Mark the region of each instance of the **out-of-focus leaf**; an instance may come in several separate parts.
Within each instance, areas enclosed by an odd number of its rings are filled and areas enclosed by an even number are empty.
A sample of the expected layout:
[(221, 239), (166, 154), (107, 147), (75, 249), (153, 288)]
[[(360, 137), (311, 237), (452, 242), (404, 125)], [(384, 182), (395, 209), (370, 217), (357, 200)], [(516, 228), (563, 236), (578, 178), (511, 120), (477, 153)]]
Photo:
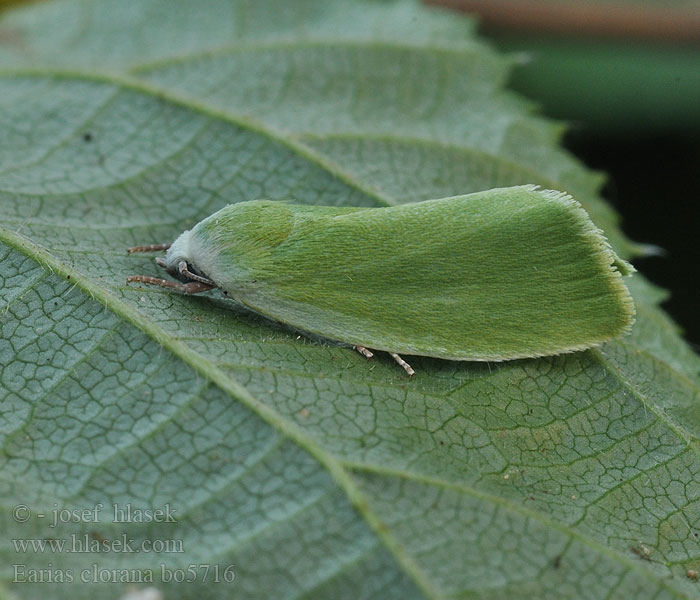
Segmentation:
[(630, 40), (621, 41), (533, 36), (501, 32), (490, 36), (501, 50), (513, 53), (523, 52), (528, 54), (528, 61), (516, 69), (512, 81), (513, 87), (538, 101), (547, 113), (560, 118), (583, 123), (589, 128), (613, 132), (626, 132), (639, 135), (672, 129), (681, 132), (700, 128), (700, 112), (697, 101), (700, 96), (700, 79), (697, 75), (700, 63), (700, 47), (686, 44), (655, 43)]

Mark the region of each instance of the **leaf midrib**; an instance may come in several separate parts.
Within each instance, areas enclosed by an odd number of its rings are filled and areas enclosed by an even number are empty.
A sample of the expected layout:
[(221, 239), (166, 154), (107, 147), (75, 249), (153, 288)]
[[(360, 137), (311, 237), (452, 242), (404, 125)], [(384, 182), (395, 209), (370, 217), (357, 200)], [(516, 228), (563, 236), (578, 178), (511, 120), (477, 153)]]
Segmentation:
[[(403, 143), (408, 142), (447, 149), (454, 149), (469, 155), (483, 158), (516, 170), (531, 174), (544, 185), (555, 188), (560, 186), (550, 177), (535, 173), (530, 166), (511, 158), (506, 159), (495, 154), (467, 145), (460, 145), (450, 141), (422, 137), (383, 133), (382, 134), (343, 132), (322, 135), (302, 132), (294, 134), (270, 127), (258, 120), (227, 110), (215, 108), (190, 96), (183, 96), (140, 79), (111, 73), (107, 74), (93, 71), (54, 69), (49, 68), (22, 68), (18, 69), (0, 69), (0, 77), (41, 77), (92, 82), (114, 85), (116, 94), (124, 90), (136, 92), (163, 100), (211, 119), (223, 121), (266, 138), (282, 146), (351, 188), (376, 201), (379, 205), (390, 206), (400, 204), (395, 199), (362, 182), (357, 176), (345, 170), (334, 161), (326, 158), (312, 147), (304, 143), (304, 139), (365, 139)], [(165, 157), (129, 178), (115, 182), (113, 186), (119, 185), (156, 167), (164, 161), (168, 160), (188, 147), (190, 139), (178, 151)], [(606, 217), (616, 222), (616, 214), (606, 210)], [(191, 137), (196, 138), (210, 127), (206, 125)], [(108, 102), (113, 101), (115, 95), (110, 95)], [(81, 189), (81, 194), (92, 190)], [(38, 195), (22, 193), (28, 196)]]
[[(394, 476), (457, 491), (498, 505), (509, 511), (534, 520), (576, 539), (582, 543), (681, 597), (681, 592), (668, 584), (661, 578), (655, 578), (652, 572), (621, 554), (609, 549), (594, 539), (534, 511), (515, 505), (507, 500), (470, 487), (424, 476), (361, 463), (355, 463), (337, 458), (327, 451), (302, 429), (256, 398), (239, 382), (222, 371), (202, 356), (171, 336), (124, 301), (117, 298), (108, 289), (98, 285), (78, 271), (62, 263), (48, 252), (23, 236), (0, 226), (0, 239), (57, 275), (69, 279), (77, 287), (125, 321), (138, 328), (233, 398), (239, 401), (285, 437), (305, 450), (327, 471), (371, 529), (383, 543), (404, 571), (429, 598), (437, 600), (444, 597), (433, 585), (430, 579), (370, 507), (370, 500), (352, 479), (351, 470), (361, 470)], [(620, 382), (629, 387), (625, 381)]]
[[(462, 57), (470, 55), (482, 60), (485, 58), (503, 66), (504, 70), (518, 61), (515, 56), (509, 60), (485, 49), (483, 45), (476, 45), (471, 40), (457, 41), (445, 46), (426, 43), (422, 44), (413, 44), (399, 41), (366, 39), (359, 37), (355, 39), (349, 38), (312, 37), (301, 40), (280, 38), (257, 42), (253, 41), (233, 44), (227, 44), (179, 55), (171, 55), (167, 57), (139, 63), (126, 68), (126, 72), (136, 75), (193, 61), (224, 57), (228, 55), (269, 50), (280, 50), (318, 48), (368, 49), (390, 51), (421, 52), (425, 51), (437, 54), (446, 54)], [(495, 89), (499, 88), (498, 81), (484, 79)]]
[[(8, 244), (56, 274), (70, 278), (74, 284), (115, 314), (143, 331), (216, 385), (249, 408), (283, 435), (310, 453), (330, 474), (374, 532), (422, 591), (430, 598), (442, 598), (424, 572), (369, 507), (369, 501), (354, 482), (347, 469), (350, 463), (335, 458), (296, 425), (265, 405), (236, 380), (141, 315), (128, 304), (77, 271), (63, 264), (47, 251), (24, 237), (0, 225), (0, 237)], [(0, 77), (50, 77), (56, 79), (73, 79), (107, 83), (162, 99), (212, 118), (225, 121), (272, 139), (357, 190), (386, 205), (394, 203), (375, 191), (367, 189), (357, 180), (307, 147), (251, 119), (216, 110), (200, 102), (180, 97), (165, 90), (131, 78), (90, 72), (43, 69), (20, 69), (16, 70), (0, 70)], [(519, 513), (555, 528), (580, 541), (680, 596), (680, 591), (653, 577), (651, 572), (622, 555), (609, 549), (593, 539), (533, 511), (526, 511), (504, 499), (462, 486), (456, 486), (464, 493), (468, 493), (498, 502), (512, 512)], [(593, 350), (592, 354), (603, 368), (617, 378), (621, 385), (630, 391), (681, 439), (691, 445), (686, 435), (660, 411), (656, 410), (643, 393), (627, 381), (601, 352)], [(402, 477), (424, 479), (414, 473), (400, 473)], [(457, 485), (442, 481), (442, 486)], [(367, 471), (378, 467), (366, 465)], [(698, 445), (693, 442), (693, 448), (697, 453)]]
[[(122, 89), (138, 92), (152, 96), (193, 111), (213, 119), (219, 119), (264, 136), (286, 147), (356, 190), (363, 193), (384, 205), (397, 204), (393, 200), (364, 185), (353, 176), (340, 168), (336, 163), (326, 160), (319, 154), (304, 144), (271, 128), (255, 120), (226, 111), (216, 110), (205, 104), (170, 92), (137, 79), (110, 74), (105, 74), (89, 71), (38, 68), (34, 69), (23, 68), (21, 69), (0, 70), (0, 77), (47, 77), (55, 79), (73, 79), (110, 84), (115, 86), (117, 92)], [(449, 148), (456, 148), (467, 152), (510, 164), (527, 172), (535, 172), (520, 163), (513, 161), (505, 161), (500, 157), (468, 147), (410, 136), (380, 135), (372, 138), (415, 142)], [(227, 48), (254, 49), (280, 46), (284, 47), (299, 45), (293, 41), (275, 42), (225, 47)], [(371, 46), (416, 49), (424, 46), (387, 42), (369, 44)], [(682, 376), (673, 366), (666, 362), (654, 357), (659, 363), (664, 365), (677, 375)], [(313, 40), (307, 43), (311, 46), (322, 45), (330, 42), (325, 40)], [(605, 368), (612, 368), (607, 360), (600, 353), (601, 365)], [(675, 425), (668, 425), (686, 441), (686, 436), (679, 432)], [(322, 136), (311, 136), (306, 137), (322, 139), (327, 138), (332, 139), (336, 135)], [(351, 46), (367, 46), (361, 42), (345, 42)], [(54, 222), (40, 223), (48, 227), (61, 226)], [(623, 385), (633, 390), (635, 389), (623, 379), (619, 378)], [(205, 125), (194, 137), (207, 130), (209, 126)], [(352, 135), (338, 134), (337, 137), (353, 137)], [(446, 50), (462, 51), (459, 47)], [(689, 383), (688, 377), (683, 376), (684, 380)], [(113, 95), (106, 101), (111, 103)], [(106, 228), (113, 229), (114, 225)]]
[(500, 507), (507, 511), (530, 519), (568, 536), (569, 540), (576, 540), (596, 551), (608, 558), (624, 565), (633, 571), (643, 574), (648, 579), (683, 598), (691, 598), (672, 586), (666, 584), (665, 578), (655, 579), (649, 570), (639, 566), (638, 561), (633, 560), (590, 537), (555, 520), (540, 513), (527, 508), (523, 505), (517, 505), (504, 498), (484, 492), (470, 486), (453, 482), (449, 482), (413, 472), (406, 472), (373, 464), (350, 461), (342, 459), (339, 462), (341, 466), (351, 471), (370, 473), (370, 474), (409, 480), (418, 483), (456, 492), (479, 499)]
[(206, 104), (189, 97), (183, 97), (138, 79), (111, 74), (106, 74), (88, 71), (41, 68), (26, 68), (22, 69), (0, 69), (0, 78), (37, 77), (94, 82), (113, 85), (123, 89), (148, 95), (210, 118), (223, 121), (266, 138), (284, 147), (318, 168), (326, 172), (351, 188), (373, 199), (381, 205), (387, 206), (396, 204), (396, 202), (359, 181), (351, 174), (346, 172), (335, 163), (328, 161), (310, 147), (298, 142), (291, 136), (284, 135), (258, 121), (251, 118), (212, 108)]
[(7, 229), (0, 224), (0, 240), (32, 259), (55, 274), (71, 281), (77, 287), (110, 310), (118, 317), (138, 328), (233, 398), (239, 401), (285, 437), (301, 447), (317, 460), (326, 470), (366, 521), (368, 525), (394, 556), (405, 572), (429, 598), (438, 599), (442, 597), (419, 567), (371, 510), (369, 500), (355, 484), (349, 474), (334, 457), (330, 455), (300, 428), (288, 420), (281, 418), (279, 414), (256, 398), (239, 382), (228, 376), (201, 356), (173, 338), (138, 312), (127, 303), (117, 298), (105, 288), (95, 284), (87, 276), (55, 259), (50, 253), (26, 238)]
[[(681, 429), (673, 420), (668, 418), (665, 412), (657, 407), (647, 396), (646, 394), (635, 385), (627, 380), (624, 375), (620, 370), (605, 354), (600, 348), (594, 348), (589, 351), (604, 370), (617, 380), (621, 386), (628, 390), (645, 408), (655, 415), (658, 420), (663, 423), (680, 439), (689, 447), (693, 448), (700, 457), (700, 442), (695, 438)], [(677, 372), (669, 365), (667, 365), (669, 369), (676, 373), (678, 378), (683, 380), (695, 389), (695, 386), (683, 375)], [(657, 360), (657, 364), (666, 365), (663, 361)]]
[[(190, 96), (183, 96), (138, 78), (92, 71), (45, 68), (20, 68), (16, 69), (0, 69), (0, 77), (43, 77), (55, 79), (71, 79), (115, 86), (115, 95), (110, 95), (106, 102), (111, 102), (120, 91), (132, 91), (160, 99), (208, 118), (223, 121), (266, 138), (282, 146), (356, 191), (384, 206), (390, 206), (400, 204), (394, 198), (361, 181), (356, 175), (342, 168), (337, 162), (330, 160), (304, 142), (305, 140), (366, 139), (389, 142), (409, 143), (458, 151), (471, 156), (480, 157), (499, 165), (532, 175), (534, 179), (553, 189), (561, 186), (549, 176), (538, 174), (528, 165), (512, 158), (505, 158), (468, 145), (461, 145), (452, 141), (400, 134), (341, 132), (322, 134), (300, 132), (294, 134), (273, 128), (258, 120), (228, 110), (215, 108)], [(120, 185), (154, 168), (182, 152), (190, 142), (209, 128), (209, 123), (197, 132), (173, 154), (165, 157), (128, 178), (117, 181), (107, 187)], [(608, 210), (602, 215), (614, 224), (619, 220), (614, 212)], [(88, 188), (81, 189), (80, 194), (92, 191)], [(599, 208), (592, 212), (603, 213), (603, 208)], [(39, 194), (23, 194), (32, 197)]]

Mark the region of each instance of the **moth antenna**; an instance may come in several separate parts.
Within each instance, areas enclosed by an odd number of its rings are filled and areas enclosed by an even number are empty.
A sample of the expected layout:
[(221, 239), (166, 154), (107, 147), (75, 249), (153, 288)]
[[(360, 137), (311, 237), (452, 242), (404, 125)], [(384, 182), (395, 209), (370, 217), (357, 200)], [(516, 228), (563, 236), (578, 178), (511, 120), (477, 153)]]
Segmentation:
[(164, 244), (156, 244), (137, 246), (128, 248), (127, 250), (128, 254), (144, 252), (161, 251), (168, 250), (172, 244), (170, 243), (166, 243)]
[(181, 261), (178, 266), (178, 269), (180, 273), (195, 281), (214, 287), (216, 287), (216, 285), (213, 281), (209, 279), (195, 274), (189, 271), (187, 263), (185, 261)]

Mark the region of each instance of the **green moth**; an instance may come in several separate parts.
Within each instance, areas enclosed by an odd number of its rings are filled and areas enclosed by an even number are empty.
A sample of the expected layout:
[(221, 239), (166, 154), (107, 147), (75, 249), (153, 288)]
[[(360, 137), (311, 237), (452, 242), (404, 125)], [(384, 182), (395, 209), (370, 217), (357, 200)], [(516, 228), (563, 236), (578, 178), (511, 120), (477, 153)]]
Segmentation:
[(635, 270), (616, 255), (580, 205), (564, 193), (521, 186), (382, 208), (325, 207), (261, 200), (230, 204), (181, 234), (171, 245), (139, 246), (128, 251), (168, 250), (166, 256), (155, 261), (179, 282), (134, 275), (126, 280), (159, 285), (190, 294), (218, 288), (250, 309), (302, 331), (351, 345), (370, 358), (370, 349), (388, 351), (411, 375), (414, 371), (398, 354), (420, 355), (453, 360), (495, 361), (557, 354), (590, 348), (629, 330), (634, 320), (634, 303), (621, 277)]

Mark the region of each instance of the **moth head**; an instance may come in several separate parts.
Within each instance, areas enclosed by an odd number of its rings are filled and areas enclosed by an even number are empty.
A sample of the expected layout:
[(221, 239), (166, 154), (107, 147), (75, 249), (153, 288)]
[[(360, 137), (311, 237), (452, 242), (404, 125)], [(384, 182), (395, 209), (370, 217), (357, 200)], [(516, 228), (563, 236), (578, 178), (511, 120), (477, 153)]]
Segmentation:
[(213, 285), (213, 283), (205, 274), (201, 272), (196, 263), (191, 257), (190, 244), (190, 231), (184, 231), (173, 243), (167, 251), (165, 257), (157, 257), (155, 260), (158, 265), (166, 270), (169, 275), (185, 283), (195, 281)]
[(166, 256), (156, 258), (156, 263), (167, 271), (173, 277), (179, 281), (177, 282), (145, 275), (135, 275), (127, 277), (127, 282), (137, 282), (174, 289), (186, 294), (194, 294), (209, 290), (218, 286), (198, 268), (195, 261), (190, 259), (192, 253), (190, 249), (190, 231), (185, 231), (173, 244), (153, 244), (131, 247), (126, 250), (130, 254), (137, 252), (148, 252), (162, 250), (166, 250)]

